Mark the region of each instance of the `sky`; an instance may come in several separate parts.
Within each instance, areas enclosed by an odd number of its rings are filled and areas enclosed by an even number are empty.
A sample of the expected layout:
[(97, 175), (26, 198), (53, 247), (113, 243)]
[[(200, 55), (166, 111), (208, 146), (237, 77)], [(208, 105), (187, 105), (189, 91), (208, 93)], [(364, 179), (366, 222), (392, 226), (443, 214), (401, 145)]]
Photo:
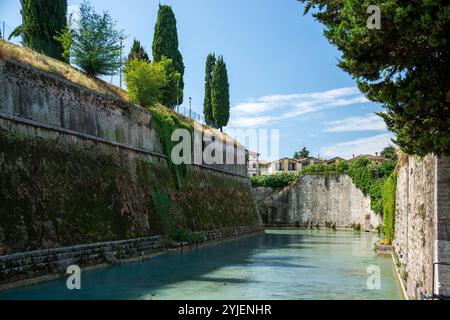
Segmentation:
[[(227, 130), (239, 128), (261, 130), (279, 130), (280, 142), (278, 155), (263, 153), (260, 158), (273, 161), (277, 157), (292, 157), (295, 152), (305, 147), (311, 151), (311, 155), (329, 158), (337, 156), (350, 159), (354, 155), (379, 152), (388, 145), (393, 137), (392, 133), (388, 132), (384, 123), (375, 113), (383, 110), (382, 106), (368, 101), (358, 90), (353, 79), (336, 65), (341, 54), (323, 37), (323, 27), (309, 15), (303, 16), (303, 5), (296, 0), (97, 0), (90, 0), (97, 12), (108, 11), (117, 22), (118, 28), (123, 29), (128, 36), (125, 45), (127, 53), (134, 38), (139, 39), (151, 56), (151, 47), (159, 3), (171, 5), (176, 16), (180, 48), (186, 68), (185, 77), (184, 106), (188, 106), (188, 97), (192, 97), (192, 110), (202, 114), (203, 107), (205, 60), (210, 51), (223, 56), (227, 64), (230, 86), (231, 118)], [(5, 21), (8, 29), (21, 23), (20, 0), (0, 0), (0, 21)], [(68, 0), (69, 10), (75, 10), (82, 1)]]

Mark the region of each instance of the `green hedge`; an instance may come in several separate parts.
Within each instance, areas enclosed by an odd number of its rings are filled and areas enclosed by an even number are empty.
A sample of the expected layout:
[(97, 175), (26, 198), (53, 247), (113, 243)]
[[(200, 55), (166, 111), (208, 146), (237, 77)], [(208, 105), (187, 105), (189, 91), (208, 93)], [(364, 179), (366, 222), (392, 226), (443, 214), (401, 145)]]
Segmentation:
[(383, 232), (385, 236), (385, 240), (390, 244), (394, 238), (395, 228), (395, 213), (396, 197), (396, 193), (397, 179), (396, 172), (393, 172), (386, 180), (383, 186), (382, 192), (383, 206), (383, 215), (384, 225)]
[(283, 188), (289, 185), (293, 182), (299, 178), (300, 174), (286, 173), (280, 173), (273, 175), (266, 175), (251, 177), (251, 182), (253, 187), (268, 187), (276, 189), (279, 188)]

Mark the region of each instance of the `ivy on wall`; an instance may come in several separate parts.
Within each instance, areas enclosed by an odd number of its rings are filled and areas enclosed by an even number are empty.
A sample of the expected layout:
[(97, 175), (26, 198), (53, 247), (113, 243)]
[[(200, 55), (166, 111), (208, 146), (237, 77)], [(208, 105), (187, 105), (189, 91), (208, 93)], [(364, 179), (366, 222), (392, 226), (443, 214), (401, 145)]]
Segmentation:
[(4, 130), (0, 128), (0, 254), (28, 251), (56, 246), (64, 246), (158, 235), (164, 235), (176, 241), (198, 241), (196, 232), (256, 225), (258, 221), (257, 211), (248, 186), (237, 178), (200, 169), (185, 168), (183, 183), (179, 190), (175, 184), (172, 173), (163, 161), (136, 154), (130, 158), (127, 151), (101, 147), (88, 141), (61, 136), (58, 142), (45, 138), (30, 138), (27, 133), (21, 134), (13, 130)]
[(386, 180), (384, 184), (382, 189), (383, 215), (383, 219), (384, 223), (383, 232), (386, 240), (389, 244), (393, 241), (395, 233), (395, 215), (396, 197), (397, 179), (397, 175), (394, 171)]
[(152, 113), (152, 124), (157, 132), (163, 147), (163, 151), (166, 156), (168, 165), (171, 171), (178, 190), (181, 190), (183, 181), (186, 174), (186, 164), (175, 165), (171, 159), (172, 150), (178, 142), (172, 142), (172, 134), (177, 129), (186, 129), (193, 134), (193, 126), (186, 118), (186, 121), (180, 121), (179, 115), (175, 114), (172, 110), (161, 105), (155, 105), (149, 108)]
[(356, 187), (362, 191), (364, 195), (370, 196), (371, 202), (371, 209), (376, 213), (384, 216), (384, 221), (383, 232), (388, 242), (392, 241), (394, 235), (394, 231), (396, 180), (395, 165), (397, 164), (393, 161), (386, 161), (379, 164), (373, 163), (366, 158), (363, 158), (350, 162), (341, 161), (334, 164), (321, 164), (305, 167), (301, 172), (296, 174), (284, 173), (273, 175), (251, 177), (252, 187), (262, 187), (283, 188), (295, 182), (304, 175), (315, 175), (324, 176), (327, 185), (329, 176), (345, 174), (349, 175)]

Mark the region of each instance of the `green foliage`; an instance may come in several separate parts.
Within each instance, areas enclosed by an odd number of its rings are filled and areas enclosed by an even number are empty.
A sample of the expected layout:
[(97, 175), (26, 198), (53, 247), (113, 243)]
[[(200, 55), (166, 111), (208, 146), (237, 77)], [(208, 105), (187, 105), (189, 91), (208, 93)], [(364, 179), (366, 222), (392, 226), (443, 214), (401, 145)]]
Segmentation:
[(155, 27), (153, 43), (152, 47), (153, 51), (153, 57), (154, 61), (161, 61), (165, 57), (171, 59), (175, 70), (180, 74), (180, 78), (177, 84), (179, 89), (180, 94), (167, 104), (170, 106), (181, 105), (183, 102), (184, 76), (185, 68), (182, 56), (178, 48), (179, 45), (177, 32), (176, 19), (171, 7), (166, 5), (160, 5), (159, 8), (157, 20)]
[(63, 51), (61, 55), (64, 61), (70, 63), (71, 55), (71, 49), (73, 42), (73, 34), (72, 30), (67, 27), (66, 27), (60, 32), (58, 32), (54, 39), (60, 43), (63, 49)]
[(148, 107), (155, 103), (162, 101), (164, 93), (164, 88), (167, 84), (167, 80), (165, 67), (163, 63), (150, 63), (144, 60), (130, 60), (125, 67), (125, 81), (127, 86), (129, 98), (131, 102), (138, 104), (143, 107)]
[(144, 107), (148, 107), (156, 103), (160, 103), (167, 105), (177, 94), (177, 82), (180, 76), (180, 74), (174, 69), (170, 59), (163, 58), (161, 61), (151, 63), (144, 60), (129, 60), (125, 67), (125, 80), (128, 90), (129, 100)]
[[(450, 34), (450, 24), (448, 20), (450, 13), (450, 3), (446, 1), (434, 1), (412, 0), (408, 1), (390, 0), (371, 1), (299, 0), (306, 5), (305, 13), (311, 8), (315, 9), (314, 17), (325, 26), (325, 37), (343, 53), (338, 66), (355, 78), (361, 91), (372, 101), (383, 104), (386, 110), (381, 114), (389, 129), (396, 133), (396, 143), (405, 153), (423, 156), (432, 152), (438, 155), (450, 155), (450, 70), (448, 34)], [(367, 28), (367, 21), (370, 15), (365, 12), (370, 4), (377, 4), (381, 11), (381, 30)]]
[(93, 76), (104, 75), (114, 75), (118, 69), (122, 67), (122, 55), (121, 57), (122, 47), (121, 42), (125, 37), (123, 32), (115, 29), (116, 25), (109, 13), (105, 12), (101, 15), (95, 13), (94, 9), (89, 2), (83, 2), (80, 7), (80, 19), (79, 28), (73, 30), (72, 54), (74, 63), (89, 75)]
[(212, 94), (211, 90), (213, 75), (214, 68), (216, 61), (215, 55), (212, 53), (208, 55), (206, 62), (205, 75), (205, 85), (204, 110), (204, 115), (205, 121), (208, 126), (215, 126), (215, 122), (213, 114), (212, 99)]
[(395, 213), (396, 197), (397, 177), (394, 171), (386, 180), (383, 186), (382, 191), (383, 215), (383, 219), (384, 223), (383, 232), (385, 238), (390, 244), (394, 238), (395, 232)]
[(168, 239), (175, 240), (176, 234), (179, 233), (178, 229), (183, 225), (177, 221), (177, 216), (171, 207), (171, 203), (169, 195), (167, 192), (157, 191), (152, 194), (152, 203), (154, 211), (158, 215), (164, 235)]
[(296, 151), (293, 158), (295, 159), (299, 159), (308, 158), (310, 156), (310, 152), (305, 146), (301, 151), (297, 152)]
[(386, 158), (395, 162), (397, 162), (398, 158), (397, 156), (397, 152), (394, 146), (391, 145), (383, 149), (382, 153), (381, 151), (381, 156), (385, 157)]
[(310, 175), (321, 175), (325, 176), (345, 174), (350, 176), (358, 189), (362, 191), (364, 195), (369, 195), (371, 199), (371, 207), (374, 212), (378, 214), (383, 214), (383, 206), (384, 204), (382, 196), (385, 182), (390, 175), (395, 171), (395, 162), (391, 161), (387, 161), (380, 164), (371, 163), (367, 158), (360, 158), (350, 163), (343, 161), (341, 161), (334, 164), (319, 164), (306, 167), (301, 171), (301, 175), (309, 174)]
[(179, 86), (179, 82), (181, 78), (181, 75), (174, 67), (172, 60), (165, 57), (163, 57), (158, 63), (162, 65), (165, 71), (166, 83), (163, 87), (163, 93), (161, 103), (166, 106), (173, 108), (176, 104), (177, 98), (182, 94), (181, 90)]
[(329, 175), (344, 174), (348, 168), (349, 166), (347, 162), (339, 162), (335, 164), (323, 164), (311, 165), (303, 168), (301, 172), (302, 175), (308, 174), (315, 175)]
[[(193, 243), (202, 240), (196, 232), (256, 225), (258, 220), (254, 201), (247, 185), (234, 177), (214, 174), (207, 170), (187, 170), (181, 191), (177, 191), (170, 170), (164, 163), (137, 153), (131, 160), (127, 151), (114, 148), (101, 148), (97, 145), (61, 135), (57, 141), (24, 137), (21, 131), (0, 129), (0, 228), (1, 232), (0, 247), (14, 253), (41, 249), (47, 243), (63, 246), (145, 237), (164, 234), (175, 240)], [(161, 105), (157, 112), (171, 111)], [(235, 199), (232, 207), (225, 199)]]
[(253, 177), (251, 177), (251, 182), (253, 187), (268, 187), (276, 189), (279, 188), (283, 188), (289, 185), (298, 179), (299, 175), (298, 174), (284, 173), (278, 173), (274, 175), (264, 175)]
[(150, 62), (150, 59), (147, 53), (143, 47), (141, 45), (140, 41), (134, 39), (130, 52), (128, 56), (128, 61), (133, 60), (143, 60), (147, 62)]
[(34, 50), (56, 59), (64, 60), (63, 54), (64, 50), (59, 42), (55, 38), (66, 26), (67, 4), (67, 0), (21, 0), (22, 25), (18, 27), (11, 33), (10, 38), (21, 35), (23, 39), (23, 44), (28, 47)]
[(213, 115), (217, 127), (221, 129), (227, 125), (230, 117), (230, 105), (229, 84), (228, 79), (227, 68), (222, 56), (217, 59), (213, 72), (213, 76), (211, 84), (212, 107)]
[(162, 108), (159, 106), (153, 106), (149, 108), (152, 112), (152, 123), (155, 128), (162, 143), (164, 154), (166, 155), (168, 164), (178, 190), (181, 190), (183, 182), (187, 169), (185, 164), (180, 164), (178, 165), (174, 164), (171, 157), (173, 148), (178, 144), (172, 141), (172, 133), (177, 129), (187, 129), (192, 133), (193, 130), (191, 126), (181, 121), (175, 113), (166, 108)]

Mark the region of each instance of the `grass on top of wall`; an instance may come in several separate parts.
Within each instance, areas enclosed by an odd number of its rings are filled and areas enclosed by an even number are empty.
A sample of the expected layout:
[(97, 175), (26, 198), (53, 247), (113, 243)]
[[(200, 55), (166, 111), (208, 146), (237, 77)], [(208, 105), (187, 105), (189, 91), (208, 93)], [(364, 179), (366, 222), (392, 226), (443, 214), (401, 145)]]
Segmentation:
[(29, 65), (53, 75), (82, 86), (99, 93), (119, 100), (128, 101), (128, 96), (126, 91), (120, 88), (106, 82), (98, 78), (89, 76), (87, 74), (68, 64), (44, 55), (30, 49), (15, 45), (0, 39), (0, 58), (7, 61), (12, 60)]
[[(1, 39), (0, 40), (0, 59), (7, 61), (16, 61), (26, 65), (30, 65), (37, 69), (84, 87), (97, 93), (117, 99), (126, 102), (130, 102), (128, 96), (127, 91), (102, 80), (102, 79), (90, 76), (78, 69), (66, 63), (52, 58), (27, 48), (18, 46)], [(151, 112), (155, 113), (158, 118), (165, 118), (169, 115), (184, 126), (190, 127), (194, 127), (194, 121), (186, 116), (182, 115), (167, 107), (158, 104), (149, 108)], [(237, 141), (225, 134), (205, 125), (202, 125), (202, 131), (215, 130), (215, 134), (222, 142), (230, 142), (236, 145), (241, 145)]]

